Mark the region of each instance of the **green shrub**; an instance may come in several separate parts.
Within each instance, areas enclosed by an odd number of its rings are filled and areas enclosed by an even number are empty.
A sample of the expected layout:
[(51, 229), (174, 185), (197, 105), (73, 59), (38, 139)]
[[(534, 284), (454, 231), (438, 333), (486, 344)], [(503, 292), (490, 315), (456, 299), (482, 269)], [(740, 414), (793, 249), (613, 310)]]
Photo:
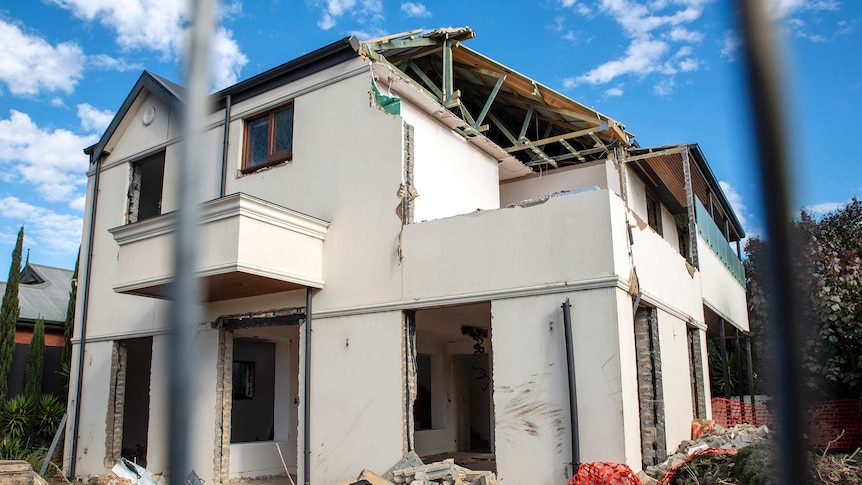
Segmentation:
[(30, 436), (30, 426), (29, 419), (32, 406), (31, 400), (24, 395), (18, 395), (6, 401), (0, 410), (0, 432), (4, 438), (9, 438), (22, 440)]
[(39, 400), (34, 403), (32, 416), (30, 425), (35, 435), (41, 440), (48, 444), (53, 438), (65, 412), (65, 405), (60, 399), (53, 395), (47, 394), (43, 394)]

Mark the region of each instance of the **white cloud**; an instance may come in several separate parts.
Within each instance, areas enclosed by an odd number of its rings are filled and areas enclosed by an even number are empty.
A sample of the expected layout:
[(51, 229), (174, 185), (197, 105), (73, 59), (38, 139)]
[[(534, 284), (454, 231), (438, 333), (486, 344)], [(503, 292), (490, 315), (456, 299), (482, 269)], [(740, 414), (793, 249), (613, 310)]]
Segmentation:
[(16, 224), (24, 224), (27, 243), (37, 247), (44, 247), (72, 254), (77, 252), (81, 240), (83, 219), (79, 216), (70, 214), (61, 214), (47, 208), (36, 206), (20, 200), (16, 197), (8, 196), (0, 199), (0, 216), (16, 220)]
[(722, 57), (731, 61), (735, 60), (738, 51), (741, 45), (741, 40), (735, 32), (731, 31), (727, 31), (724, 35), (721, 44), (721, 48), (720, 52)]
[(113, 118), (115, 113), (110, 110), (100, 110), (87, 103), (77, 104), (77, 115), (80, 121), (82, 128), (88, 132), (93, 132), (99, 134), (103, 133)]
[(719, 181), (719, 186), (730, 204), (737, 218), (744, 229), (748, 232), (746, 227), (747, 221), (748, 210), (744, 202), (742, 197), (729, 182), (723, 181)]
[(575, 79), (568, 79), (563, 82), (569, 88), (581, 83), (595, 84), (605, 84), (622, 75), (631, 74), (643, 76), (657, 70), (661, 67), (659, 62), (668, 51), (669, 45), (663, 41), (643, 39), (635, 39), (629, 46), (624, 57), (605, 63)]
[(363, 30), (371, 32), (372, 37), (376, 37), (381, 30), (380, 24), (384, 21), (383, 12), (383, 6), (381, 0), (326, 0), (322, 5), (323, 11), (317, 25), (323, 30), (328, 30), (336, 26), (339, 20), (346, 15), (353, 21), (366, 27), (365, 29), (354, 29), (360, 32)]
[(410, 17), (431, 17), (432, 13), (421, 3), (417, 2), (405, 2), (401, 4), (400, 10)]
[(700, 32), (690, 30), (683, 27), (676, 27), (670, 30), (669, 37), (673, 42), (685, 42), (698, 43), (702, 41), (705, 36)]
[(769, 11), (771, 16), (775, 19), (782, 19), (794, 14), (806, 11), (831, 11), (838, 10), (840, 6), (839, 2), (832, 0), (769, 0)]
[(18, 180), (33, 186), (37, 194), (45, 200), (53, 202), (68, 202), (80, 196), (79, 189), (86, 184), (85, 172), (88, 167), (88, 159), (81, 149), (96, 142), (98, 138), (96, 134), (80, 135), (64, 129), (48, 129), (37, 126), (26, 113), (11, 110), (9, 119), (0, 119), (0, 164), (6, 174), (18, 174)]
[(110, 70), (122, 72), (129, 71), (136, 71), (143, 70), (144, 66), (139, 63), (129, 63), (123, 59), (119, 59), (103, 54), (98, 54), (96, 55), (88, 56), (87, 59), (89, 65), (97, 69)]
[(66, 106), (64, 102), (61, 98), (57, 97), (53, 97), (50, 101), (51, 106), (57, 107), (61, 108)]
[(832, 212), (844, 206), (850, 202), (848, 201), (841, 202), (825, 202), (806, 206), (802, 209), (814, 215), (824, 215), (830, 212)]
[(647, 3), (631, 0), (598, 0), (598, 13), (607, 17), (617, 23), (629, 41), (624, 54), (614, 59), (607, 61), (579, 76), (565, 79), (564, 86), (568, 88), (582, 84), (599, 85), (610, 83), (621, 77), (630, 76), (641, 78), (654, 74), (664, 75), (655, 85), (655, 92), (668, 95), (676, 85), (675, 75), (699, 69), (703, 64), (696, 56), (692, 46), (703, 42), (704, 34), (690, 26), (702, 16), (705, 4), (711, 0), (653, 0)]
[(619, 87), (613, 87), (608, 89), (603, 93), (607, 97), (619, 97), (623, 95), (624, 93), (623, 89)]
[(0, 19), (0, 80), (13, 95), (35, 95), (41, 92), (60, 92), (71, 93), (78, 82), (83, 77), (82, 73), (84, 57), (83, 52), (79, 46), (73, 42), (65, 42), (53, 45), (40, 36), (24, 32), (19, 26)]
[[(70, 11), (77, 17), (92, 21), (97, 20), (106, 28), (115, 32), (117, 45), (125, 49), (136, 49), (153, 51), (159, 53), (166, 59), (178, 59), (183, 55), (184, 41), (190, 19), (187, 10), (187, 2), (174, 0), (50, 0), (55, 4)], [(230, 31), (222, 27), (217, 28), (211, 41), (213, 50), (212, 81), (213, 87), (217, 89), (236, 82), (243, 66), (248, 62)], [(240, 4), (234, 2), (221, 10), (221, 16), (227, 15), (237, 12)], [(111, 65), (111, 61), (102, 57), (96, 57), (92, 62), (103, 65)], [(113, 68), (124, 67), (118, 62)]]

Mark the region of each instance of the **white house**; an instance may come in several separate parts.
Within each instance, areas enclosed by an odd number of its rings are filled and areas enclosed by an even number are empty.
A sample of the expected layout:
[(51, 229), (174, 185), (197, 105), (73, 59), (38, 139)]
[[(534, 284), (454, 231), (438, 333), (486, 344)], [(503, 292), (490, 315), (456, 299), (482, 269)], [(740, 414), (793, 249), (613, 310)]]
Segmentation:
[[(738, 242), (744, 233), (697, 145), (640, 148), (623, 125), (463, 45), (474, 31), (460, 28), (405, 33), (365, 42), (348, 37), (214, 94), (197, 182), (202, 195), (198, 271), (206, 287), (205, 322), (195, 322), (199, 370), (192, 458), (194, 470), (209, 483), (285, 474), (278, 452), (301, 483), (332, 484), (366, 468), (382, 473), (413, 449), (422, 457), (456, 453), (486, 457), (506, 484), (566, 483), (574, 462), (616, 461), (640, 470), (689, 437), (692, 418), (710, 416), (705, 337), (721, 328), (749, 330), (741, 264), (728, 242)], [(167, 290), (173, 274), (171, 247), (183, 88), (145, 71), (99, 142), (85, 150), (91, 157), (70, 395), (65, 464), (77, 475), (103, 473), (125, 455), (160, 473), (167, 467)], [(571, 364), (567, 359), (566, 321), (571, 322)]]

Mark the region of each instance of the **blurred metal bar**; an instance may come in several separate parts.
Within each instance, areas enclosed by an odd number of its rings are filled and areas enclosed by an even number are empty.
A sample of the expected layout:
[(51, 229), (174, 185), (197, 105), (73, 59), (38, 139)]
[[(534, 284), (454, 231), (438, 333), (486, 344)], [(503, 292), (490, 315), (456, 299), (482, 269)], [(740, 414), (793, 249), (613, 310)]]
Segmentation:
[(750, 95), (750, 110), (754, 123), (759, 168), (766, 219), (768, 250), (764, 253), (769, 271), (767, 291), (770, 300), (769, 317), (773, 330), (776, 358), (776, 401), (779, 414), (778, 432), (780, 476), (778, 483), (787, 484), (805, 483), (807, 463), (802, 439), (805, 428), (805, 415), (800, 383), (799, 346), (800, 311), (796, 309), (796, 277), (793, 263), (791, 225), (792, 201), (788, 149), (784, 142), (785, 125), (778, 52), (775, 43), (776, 30), (770, 24), (767, 1), (737, 0), (739, 10)]
[(189, 455), (192, 424), (195, 418), (192, 407), (196, 384), (197, 351), (194, 342), (197, 325), (202, 322), (200, 281), (195, 278), (197, 244), (198, 192), (194, 177), (200, 173), (200, 160), (205, 118), (208, 113), (209, 46), (214, 30), (216, 0), (189, 0), (190, 26), (187, 36), (184, 71), (187, 90), (185, 110), (183, 114), (183, 144), (179, 164), (177, 194), (178, 198), (174, 252), (175, 276), (171, 293), (172, 304), (169, 311), (170, 339), (170, 417), (169, 438), (171, 475), (181, 484), (191, 469)]
[(734, 340), (735, 356), (737, 368), (737, 376), (738, 394), (740, 402), (744, 402), (744, 386), (742, 358), (740, 340), (739, 329), (734, 327)]

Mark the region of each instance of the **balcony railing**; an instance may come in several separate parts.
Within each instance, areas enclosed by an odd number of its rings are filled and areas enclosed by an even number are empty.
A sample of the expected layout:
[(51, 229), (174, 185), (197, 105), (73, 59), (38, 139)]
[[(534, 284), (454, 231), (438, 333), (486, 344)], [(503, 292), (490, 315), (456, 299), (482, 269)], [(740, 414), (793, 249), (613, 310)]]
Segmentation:
[(695, 199), (696, 207), (696, 215), (698, 232), (707, 243), (712, 251), (741, 285), (745, 286), (745, 273), (743, 265), (741, 261), (734, 251), (725, 237), (722, 231), (713, 220), (705, 206), (697, 199)]

